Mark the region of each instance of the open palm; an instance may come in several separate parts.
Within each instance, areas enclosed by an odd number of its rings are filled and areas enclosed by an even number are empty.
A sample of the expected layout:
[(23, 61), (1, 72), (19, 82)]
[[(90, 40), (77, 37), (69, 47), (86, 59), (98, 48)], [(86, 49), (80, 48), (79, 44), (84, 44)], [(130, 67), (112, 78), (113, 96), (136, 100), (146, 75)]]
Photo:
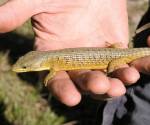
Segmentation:
[[(67, 48), (78, 47), (106, 47), (109, 45), (118, 43), (122, 45), (121, 48), (127, 47), (128, 43), (128, 25), (126, 8), (126, 4), (124, 0), (119, 1), (103, 0), (62, 0), (32, 0), (32, 2), (29, 0), (10, 0), (0, 7), (0, 32), (7, 32), (21, 25), (31, 16), (32, 20), (33, 29), (35, 33), (35, 46), (37, 50), (41, 50), (43, 51), (47, 50)], [(139, 78), (139, 74), (137, 70), (133, 67), (123, 66), (125, 68), (118, 69), (114, 74), (114, 78), (107, 77), (103, 72), (99, 71), (84, 70), (80, 71), (72, 71), (68, 72), (62, 71), (57, 74), (49, 83), (48, 86), (55, 96), (62, 102), (67, 105), (72, 106), (77, 104), (80, 102), (81, 96), (80, 92), (87, 92), (93, 95), (99, 95), (99, 97), (106, 95), (110, 97), (117, 97), (123, 95), (126, 91), (123, 83), (130, 84), (135, 83)], [(130, 75), (132, 77), (127, 77)]]

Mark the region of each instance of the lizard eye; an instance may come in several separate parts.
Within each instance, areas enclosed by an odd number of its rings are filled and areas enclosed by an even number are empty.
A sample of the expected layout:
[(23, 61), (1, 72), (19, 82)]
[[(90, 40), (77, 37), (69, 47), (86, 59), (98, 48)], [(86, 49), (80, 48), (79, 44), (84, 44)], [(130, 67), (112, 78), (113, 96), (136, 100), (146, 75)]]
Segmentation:
[(21, 68), (25, 69), (28, 67), (24, 66)]

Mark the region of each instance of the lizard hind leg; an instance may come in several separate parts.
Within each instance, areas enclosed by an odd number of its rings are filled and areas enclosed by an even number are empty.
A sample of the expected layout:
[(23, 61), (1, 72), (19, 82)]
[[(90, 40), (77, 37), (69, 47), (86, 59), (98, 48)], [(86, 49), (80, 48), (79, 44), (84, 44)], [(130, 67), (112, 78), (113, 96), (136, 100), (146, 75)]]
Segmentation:
[(123, 47), (123, 43), (119, 42), (115, 43), (111, 44), (113, 43), (106, 42), (106, 46), (109, 48), (122, 48)]
[(127, 60), (123, 58), (117, 58), (119, 59), (115, 59), (111, 61), (108, 65), (107, 70), (108, 75), (109, 74), (116, 70), (117, 69), (122, 65), (127, 64)]
[(47, 86), (49, 80), (50, 80), (55, 76), (56, 72), (54, 69), (50, 69), (50, 71), (46, 77), (45, 77), (44, 81), (44, 85)]

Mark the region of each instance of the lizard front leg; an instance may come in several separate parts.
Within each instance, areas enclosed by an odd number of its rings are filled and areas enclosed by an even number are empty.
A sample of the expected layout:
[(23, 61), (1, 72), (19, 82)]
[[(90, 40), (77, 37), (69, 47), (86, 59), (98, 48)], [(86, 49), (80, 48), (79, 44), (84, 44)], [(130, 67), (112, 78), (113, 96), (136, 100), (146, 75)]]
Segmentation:
[(44, 85), (47, 86), (48, 81), (54, 77), (56, 73), (56, 72), (53, 68), (51, 69), (50, 70), (50, 71), (47, 76), (46, 76), (44, 81)]

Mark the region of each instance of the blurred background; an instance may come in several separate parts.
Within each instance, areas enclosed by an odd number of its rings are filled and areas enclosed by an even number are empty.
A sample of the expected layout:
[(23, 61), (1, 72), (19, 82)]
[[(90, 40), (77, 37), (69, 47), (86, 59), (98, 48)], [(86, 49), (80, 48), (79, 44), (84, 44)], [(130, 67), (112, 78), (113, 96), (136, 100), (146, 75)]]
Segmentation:
[[(11, 67), (14, 62), (22, 55), (33, 49), (34, 39), (34, 35), (32, 31), (31, 25), (29, 19), (24, 25), (9, 33), (4, 34), (0, 34), (0, 125), (76, 125), (74, 124), (83, 125), (95, 125), (99, 122), (100, 118), (98, 114), (99, 102), (91, 99), (90, 97), (86, 96), (78, 106), (71, 108), (65, 106), (52, 97), (50, 93), (43, 85), (38, 79), (38, 75), (35, 73), (24, 73), (18, 75), (11, 71)], [(130, 27), (130, 37), (131, 41), (135, 34), (135, 30), (142, 16), (146, 10), (148, 6), (148, 0), (128, 0), (129, 21)], [(1, 4), (7, 0), (0, 0), (0, 4)], [(132, 41), (130, 44), (132, 45)]]

